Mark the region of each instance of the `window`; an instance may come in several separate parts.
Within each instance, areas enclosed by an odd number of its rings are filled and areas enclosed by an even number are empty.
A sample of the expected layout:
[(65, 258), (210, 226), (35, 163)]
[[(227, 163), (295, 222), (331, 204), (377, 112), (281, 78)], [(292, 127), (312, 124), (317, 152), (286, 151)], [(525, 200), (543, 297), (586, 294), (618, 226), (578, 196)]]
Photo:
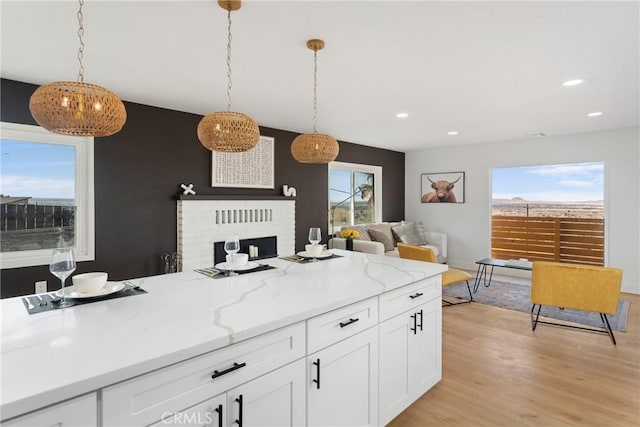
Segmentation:
[(492, 170), (492, 258), (511, 259), (526, 258), (532, 261), (539, 260), (597, 265), (604, 266), (604, 162), (598, 162), (500, 168)]
[(382, 167), (338, 162), (330, 162), (329, 167), (329, 234), (339, 231), (342, 226), (379, 222), (382, 216)]
[(50, 133), (41, 127), (1, 122), (0, 127), (1, 134), (0, 145), (0, 265), (1, 269), (50, 264), (51, 248), (73, 245), (77, 261), (94, 260), (94, 210), (93, 187), (93, 138), (67, 136)]

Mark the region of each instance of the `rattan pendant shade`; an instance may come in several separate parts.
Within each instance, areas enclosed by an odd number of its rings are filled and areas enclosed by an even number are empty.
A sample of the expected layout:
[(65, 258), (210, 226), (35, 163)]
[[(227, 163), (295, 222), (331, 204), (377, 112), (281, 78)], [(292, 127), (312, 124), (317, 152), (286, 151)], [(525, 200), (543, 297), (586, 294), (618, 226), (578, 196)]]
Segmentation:
[(94, 84), (64, 81), (58, 81), (41, 86), (33, 93), (30, 99), (29, 108), (33, 117), (40, 126), (54, 133), (76, 136), (93, 136), (100, 137), (112, 135), (120, 131), (126, 120), (126, 111), (123, 103), (114, 93), (103, 87)]
[(244, 152), (252, 149), (257, 145), (260, 136), (258, 124), (250, 117), (242, 113), (229, 111), (231, 106), (231, 22), (231, 11), (238, 10), (241, 6), (241, 0), (218, 0), (219, 6), (227, 11), (228, 17), (227, 69), (228, 82), (227, 93), (227, 111), (210, 113), (202, 118), (197, 127), (197, 135), (202, 145), (209, 150), (217, 152)]
[(33, 117), (40, 126), (54, 133), (76, 136), (90, 136), (101, 137), (111, 135), (121, 130), (127, 118), (125, 107), (121, 100), (112, 92), (101, 86), (84, 82), (84, 75), (83, 58), (84, 46), (83, 37), (84, 33), (82, 8), (85, 0), (79, 0), (79, 9), (77, 13), (78, 25), (78, 35), (80, 44), (78, 53), (79, 69), (77, 81), (57, 81), (39, 87), (32, 95), (30, 99), (29, 108)]
[(291, 152), (294, 159), (301, 163), (314, 163), (319, 164), (332, 162), (336, 158), (339, 152), (339, 146), (336, 139), (329, 135), (314, 133), (312, 134), (301, 134), (295, 138), (291, 146)]
[(339, 146), (337, 140), (329, 135), (318, 133), (316, 129), (317, 119), (317, 51), (324, 48), (324, 40), (312, 39), (307, 41), (307, 47), (314, 51), (314, 84), (313, 91), (314, 95), (313, 102), (313, 108), (314, 112), (313, 119), (313, 133), (309, 134), (302, 134), (295, 138), (291, 146), (291, 153), (295, 160), (301, 163), (306, 163), (325, 164), (335, 160), (339, 152)]
[(259, 140), (259, 128), (255, 121), (245, 114), (226, 111), (228, 112), (215, 112), (203, 117), (199, 123), (197, 130), (198, 137), (202, 144), (209, 150), (219, 152), (242, 152), (250, 150), (256, 145)]

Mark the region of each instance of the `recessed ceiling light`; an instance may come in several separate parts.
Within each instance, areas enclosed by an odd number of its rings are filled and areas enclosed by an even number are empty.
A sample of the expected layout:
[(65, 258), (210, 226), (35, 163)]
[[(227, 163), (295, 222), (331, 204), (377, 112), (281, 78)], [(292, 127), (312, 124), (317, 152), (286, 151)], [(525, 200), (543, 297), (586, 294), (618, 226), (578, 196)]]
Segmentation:
[(569, 80), (562, 83), (563, 86), (574, 86), (582, 84), (585, 81), (581, 79), (572, 79), (574, 80)]
[(404, 112), (399, 112), (401, 113), (397, 113), (396, 116), (398, 118), (406, 118), (410, 115), (409, 114)]
[(448, 135), (458, 135), (458, 131), (450, 131), (449, 130)]
[(603, 112), (592, 112), (587, 114), (588, 117), (595, 117), (603, 115)]
[(525, 136), (532, 137), (537, 137), (535, 138), (542, 137), (546, 137), (546, 134), (542, 132), (538, 132), (536, 133), (532, 133)]

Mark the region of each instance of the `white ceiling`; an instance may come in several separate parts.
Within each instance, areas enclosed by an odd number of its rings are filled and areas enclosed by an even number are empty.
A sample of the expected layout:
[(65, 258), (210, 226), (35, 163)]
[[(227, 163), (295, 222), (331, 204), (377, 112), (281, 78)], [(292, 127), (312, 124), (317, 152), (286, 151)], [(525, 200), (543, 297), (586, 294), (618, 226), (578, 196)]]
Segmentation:
[[(232, 109), (252, 116), (260, 125), (299, 132), (312, 131), (313, 53), (304, 46), (308, 38), (324, 38), (327, 47), (318, 53), (318, 130), (344, 141), (402, 151), (438, 146), (527, 139), (539, 131), (551, 136), (639, 126), (639, 1), (508, 2), (458, 1), (244, 1), (241, 10), (232, 13), (232, 64), (233, 70)], [(85, 81), (105, 86), (127, 101), (201, 114), (226, 109), (226, 13), (213, 1), (86, 1), (84, 9), (85, 39)], [(78, 72), (76, 1), (1, 1), (1, 75), (5, 78), (41, 84), (56, 80), (75, 80)], [(562, 87), (563, 80), (584, 78), (581, 86)], [(400, 120), (394, 115), (406, 111), (410, 117)], [(601, 117), (586, 117), (592, 111), (603, 111)]]

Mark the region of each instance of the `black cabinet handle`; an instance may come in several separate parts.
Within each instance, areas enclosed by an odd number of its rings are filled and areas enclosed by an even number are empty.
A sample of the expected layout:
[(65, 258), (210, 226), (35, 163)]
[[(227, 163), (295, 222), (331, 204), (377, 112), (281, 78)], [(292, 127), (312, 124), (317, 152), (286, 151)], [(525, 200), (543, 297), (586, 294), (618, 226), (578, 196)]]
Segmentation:
[(234, 363), (232, 367), (226, 369), (221, 371), (215, 370), (211, 377), (213, 379), (214, 379), (246, 366), (246, 363), (242, 363), (238, 364), (239, 363)]
[(243, 423), (243, 395), (241, 394), (235, 400), (239, 405), (238, 420), (237, 418), (234, 422), (240, 427), (242, 427)]
[(418, 325), (416, 326), (419, 327), (421, 332), (423, 329), (423, 311), (422, 309), (416, 314), (419, 314), (420, 318), (420, 321)]
[(217, 408), (215, 408), (215, 412), (219, 413), (218, 414), (218, 425), (219, 427), (223, 427), (223, 409), (222, 404), (219, 404)]
[(317, 389), (320, 389), (320, 359), (318, 359), (312, 363), (316, 366), (316, 380), (315, 378), (312, 382), (316, 383), (317, 385)]
[(349, 321), (345, 322), (340, 322), (339, 324), (341, 328), (345, 327), (358, 321), (359, 321), (359, 318), (350, 318)]
[(413, 295), (408, 296), (412, 299), (419, 298), (417, 297), (423, 296), (423, 293), (417, 293)]
[(417, 314), (415, 313), (411, 315), (411, 317), (413, 320), (413, 327), (409, 329), (412, 331), (413, 331), (414, 335), (417, 334)]

